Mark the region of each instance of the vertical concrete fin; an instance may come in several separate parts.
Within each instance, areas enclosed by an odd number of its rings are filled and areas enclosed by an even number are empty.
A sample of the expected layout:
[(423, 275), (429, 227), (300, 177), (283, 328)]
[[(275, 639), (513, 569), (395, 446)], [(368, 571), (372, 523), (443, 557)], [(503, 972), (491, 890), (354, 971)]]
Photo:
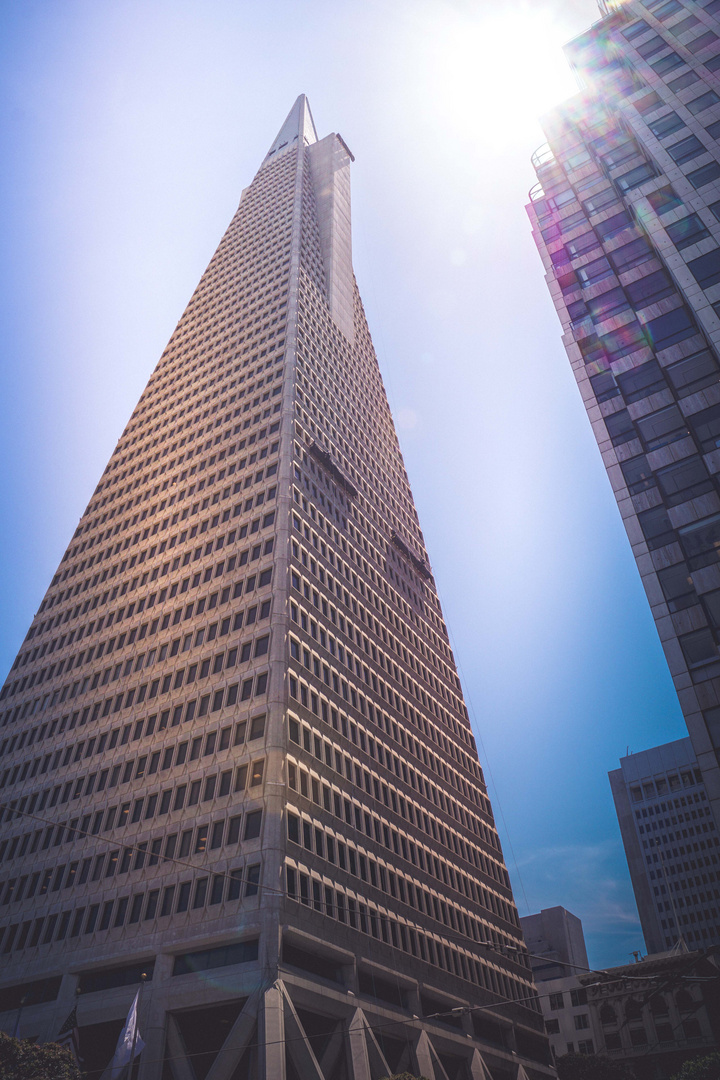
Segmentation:
[(429, 1080), (434, 1080), (435, 1076), (430, 1043), (427, 1033), (421, 1030), (414, 1049), (418, 1072)]
[(373, 1075), (390, 1075), (392, 1072), (386, 1060), (374, 1033), (367, 1021), (363, 1012), (362, 1017), (368, 1052), (369, 1061)]
[(205, 1080), (230, 1080), (241, 1058), (254, 1034), (260, 1000), (260, 991), (256, 990), (248, 999), (229, 1032), (221, 1049), (206, 1076)]
[(258, 1039), (259, 1059), (258, 1075), (273, 1080), (286, 1080), (284, 999), (282, 982), (278, 980), (265, 991), (259, 1017), (259, 1035)]
[(167, 1017), (167, 1054), (171, 1072), (175, 1080), (196, 1080), (195, 1073), (191, 1063), (177, 1023), (173, 1015), (168, 1012)]
[[(293, 1003), (284, 986), (280, 983), (284, 1000), (285, 1034), (287, 1050), (298, 1073), (305, 1080), (325, 1080), (312, 1047), (296, 1011)], [(269, 1074), (266, 1080), (270, 1080)]]
[(353, 156), (337, 134), (332, 134), (310, 146), (307, 151), (316, 202), (321, 248), (325, 273), (327, 297), (332, 318), (345, 337), (353, 344), (355, 335), (354, 314), (354, 280), (352, 260), (350, 164)]
[(358, 1007), (353, 1014), (348, 1024), (349, 1044), (349, 1062), (352, 1080), (373, 1080), (370, 1067), (365, 1031), (364, 1015)]
[(469, 1063), (470, 1074), (473, 1080), (492, 1080), (491, 1075), (479, 1051), (475, 1049)]

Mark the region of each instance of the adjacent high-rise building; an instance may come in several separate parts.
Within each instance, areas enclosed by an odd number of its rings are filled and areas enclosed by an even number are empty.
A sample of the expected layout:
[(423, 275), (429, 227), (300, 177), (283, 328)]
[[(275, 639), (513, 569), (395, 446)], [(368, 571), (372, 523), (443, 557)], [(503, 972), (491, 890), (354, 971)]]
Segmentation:
[[(538, 182), (530, 193), (529, 212), (549, 287), (563, 326), (563, 340), (614, 490), (656, 622), (716, 823), (720, 820), (720, 453), (720, 32), (718, 0), (704, 4), (676, 0), (629, 0), (606, 9), (604, 17), (565, 49), (584, 90), (542, 120), (549, 143), (533, 156)], [(720, 837), (699, 837), (688, 860), (690, 872), (717, 880), (720, 869)]]
[(142, 974), (146, 976), (139, 1006), (141, 1080), (241, 1080), (249, 1077), (364, 1080), (406, 1069), (434, 1078), (549, 1076), (547, 1040), (507, 873), (406, 473), (351, 266), (350, 155), (339, 134), (318, 140), (307, 102), (301, 95), (249, 187), (114, 451), (26, 636), (0, 697), (0, 1024), (46, 1042), (56, 1036), (76, 999), (83, 1067), (96, 1075), (106, 1065)]
[(643, 933), (648, 953), (658, 953), (675, 946), (681, 939), (692, 948), (698, 948), (720, 938), (720, 879), (712, 865), (698, 864), (701, 843), (712, 843), (717, 836), (717, 828), (711, 812), (703, 780), (690, 739), (686, 738), (621, 758), (619, 768), (608, 773)]
[(557, 906), (521, 918), (521, 925), (528, 950), (531, 969), (536, 982), (579, 974), (590, 970), (581, 920), (565, 908)]

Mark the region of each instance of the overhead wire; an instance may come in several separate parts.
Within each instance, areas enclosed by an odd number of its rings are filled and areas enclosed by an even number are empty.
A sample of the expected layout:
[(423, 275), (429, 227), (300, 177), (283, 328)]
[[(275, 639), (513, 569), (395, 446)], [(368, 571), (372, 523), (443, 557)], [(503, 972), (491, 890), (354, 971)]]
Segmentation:
[[(505, 953), (516, 953), (518, 958), (539, 959), (547, 960), (546, 956), (529, 952), (526, 948), (465, 937), (443, 923), (443, 929), (437, 936), (444, 937), (471, 952), (474, 946), (485, 948), (507, 959), (514, 959)], [(174, 855), (168, 856), (158, 854), (158, 863), (170, 863), (195, 872), (206, 869), (209, 874), (237, 883), (238, 879), (226, 870), (215, 870), (198, 866), (197, 864)], [(137, 844), (123, 844), (116, 840), (75, 827), (71, 830), (80, 837), (94, 839), (112, 848), (140, 852), (145, 856), (149, 855), (147, 848)], [(590, 974), (609, 975), (606, 969), (596, 969), (556, 959), (555, 963), (561, 966)], [(259, 883), (258, 890), (268, 895), (300, 902), (285, 890)], [(59, 823), (35, 813), (20, 811), (15, 808), (11, 812), (47, 826), (57, 827)], [(317, 911), (317, 904), (323, 910), (328, 909), (335, 910), (337, 903), (313, 900), (308, 906)], [(629, 980), (646, 981), (647, 976), (634, 976), (626, 975), (622, 977)], [(10, 809), (8, 804), (0, 802), (0, 811)], [(525, 968), (520, 959), (516, 959), (518, 966)], [(376, 914), (375, 918), (380, 920), (386, 917)], [(523, 1000), (508, 998), (508, 1002)]]

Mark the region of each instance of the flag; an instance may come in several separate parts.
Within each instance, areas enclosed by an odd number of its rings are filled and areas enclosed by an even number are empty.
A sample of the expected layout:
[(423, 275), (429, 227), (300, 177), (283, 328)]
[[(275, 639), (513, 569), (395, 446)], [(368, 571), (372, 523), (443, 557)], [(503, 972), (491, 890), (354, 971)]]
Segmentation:
[(110, 1073), (109, 1080), (120, 1080), (128, 1066), (132, 1066), (133, 1058), (140, 1054), (145, 1045), (140, 1035), (138, 1028), (137, 1008), (140, 991), (139, 989), (127, 1015), (125, 1026), (119, 1036), (114, 1056), (110, 1065)]
[(76, 1064), (79, 1066), (81, 1059), (79, 1056), (79, 1034), (77, 1020), (77, 1004), (71, 1012), (62, 1026), (56, 1039), (57, 1044), (66, 1048), (70, 1051)]

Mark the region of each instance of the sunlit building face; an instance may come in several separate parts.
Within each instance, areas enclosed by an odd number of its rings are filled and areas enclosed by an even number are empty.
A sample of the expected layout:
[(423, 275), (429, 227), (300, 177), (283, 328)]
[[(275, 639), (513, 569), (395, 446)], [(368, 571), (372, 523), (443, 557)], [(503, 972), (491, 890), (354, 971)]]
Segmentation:
[[(671, 862), (662, 867), (648, 835), (643, 856), (666, 948), (681, 936), (694, 947), (720, 941), (720, 649), (720, 232), (720, 30), (717, 0), (704, 4), (666, 0), (630, 1), (619, 5), (565, 50), (584, 90), (543, 119), (548, 143), (533, 156), (538, 181), (530, 193), (529, 212), (550, 291), (563, 326), (563, 340), (630, 539), (679, 697), (714, 818), (671, 844)], [(668, 898), (689, 876), (703, 897), (692, 912), (672, 910)]]
[(137, 1015), (143, 1041), (140, 1078), (369, 1077), (401, 1072), (483, 1076), (550, 1075), (548, 1048), (510, 885), (425, 546), (352, 267), (349, 150), (339, 135), (318, 139), (305, 97), (300, 97), (243, 198), (111, 457), (46, 594), (0, 696), (0, 869), (0, 1026), (45, 1041), (55, 1038), (79, 987), (80, 1053), (91, 1076), (105, 1069), (142, 973), (147, 976)]

